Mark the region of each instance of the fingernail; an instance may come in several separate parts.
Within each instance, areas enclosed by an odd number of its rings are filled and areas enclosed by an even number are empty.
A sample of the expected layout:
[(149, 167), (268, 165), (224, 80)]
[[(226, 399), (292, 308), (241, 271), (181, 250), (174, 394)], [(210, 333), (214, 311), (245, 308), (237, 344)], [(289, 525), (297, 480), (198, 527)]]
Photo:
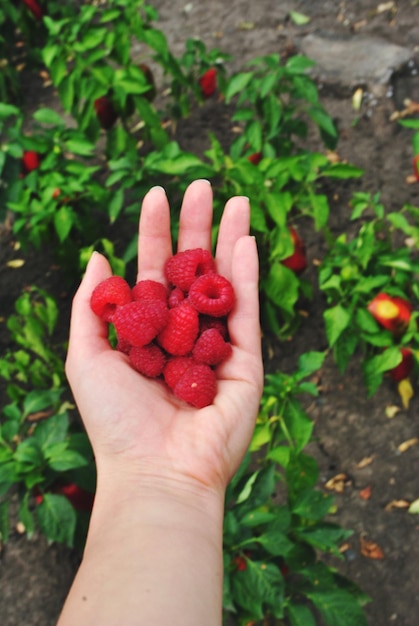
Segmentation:
[(206, 183), (211, 186), (212, 186), (212, 184), (210, 180), (203, 178), (199, 179), (198, 178), (196, 182), (200, 181), (201, 183), (201, 181)]
[(158, 190), (162, 191), (165, 195), (166, 193), (165, 189), (161, 186), (160, 185), (156, 185), (156, 186), (151, 187), (149, 191)]

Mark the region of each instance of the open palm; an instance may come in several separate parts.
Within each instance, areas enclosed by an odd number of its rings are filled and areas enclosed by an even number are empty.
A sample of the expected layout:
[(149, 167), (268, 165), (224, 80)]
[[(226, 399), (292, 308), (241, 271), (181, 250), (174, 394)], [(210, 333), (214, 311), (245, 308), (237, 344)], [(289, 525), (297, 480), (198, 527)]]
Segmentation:
[[(213, 404), (198, 410), (175, 398), (162, 381), (144, 378), (130, 366), (127, 356), (111, 348), (107, 338), (107, 326), (90, 309), (90, 296), (94, 287), (111, 274), (110, 266), (102, 255), (94, 254), (73, 302), (69, 348), (66, 366), (67, 376), (95, 453), (98, 468), (110, 472), (122, 466), (134, 474), (190, 481), (216, 489), (223, 489), (237, 468), (248, 446), (253, 430), (263, 384), (263, 373), (260, 342), (258, 291), (258, 261), (255, 240), (249, 236), (250, 207), (247, 198), (235, 197), (227, 202), (220, 225), (215, 255), (218, 272), (232, 281), (236, 297), (235, 307), (229, 316), (228, 326), (233, 355), (217, 369), (217, 394)], [(159, 187), (151, 189), (144, 199), (140, 217), (138, 255), (138, 280), (151, 279), (165, 283), (164, 263), (173, 254), (170, 225), (170, 210), (165, 192)], [(187, 188), (182, 204), (178, 240), (178, 251), (200, 247), (211, 250), (212, 209), (212, 190), (207, 181), (197, 180)]]

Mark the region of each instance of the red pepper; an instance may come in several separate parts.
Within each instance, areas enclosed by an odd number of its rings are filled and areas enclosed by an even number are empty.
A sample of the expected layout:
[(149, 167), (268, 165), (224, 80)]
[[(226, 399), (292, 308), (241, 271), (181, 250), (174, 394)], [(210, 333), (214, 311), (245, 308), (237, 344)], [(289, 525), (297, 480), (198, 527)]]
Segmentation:
[(105, 130), (109, 130), (115, 123), (118, 117), (117, 113), (109, 97), (105, 95), (99, 98), (94, 101), (94, 107), (100, 124)]
[[(65, 496), (76, 510), (89, 512), (92, 510), (94, 498), (94, 494), (85, 490), (74, 483), (70, 483), (66, 485), (57, 485), (51, 489), (51, 493), (59, 494)], [(43, 502), (43, 494), (35, 487), (35, 501), (38, 506)]]
[(368, 305), (367, 309), (381, 326), (390, 331), (394, 334), (398, 335), (404, 332), (408, 326), (413, 308), (409, 301), (403, 298), (395, 296), (391, 296), (384, 292), (378, 294)]
[(23, 2), (29, 10), (37, 20), (42, 20), (44, 14), (43, 10), (36, 0), (23, 0)]
[(248, 160), (255, 165), (256, 165), (261, 161), (263, 154), (262, 156), (262, 152), (257, 152), (248, 156)]
[(26, 174), (36, 169), (40, 166), (41, 161), (41, 157), (39, 153), (35, 151), (24, 151), (22, 158), (22, 163), (23, 173)]
[(414, 365), (414, 359), (412, 351), (408, 348), (401, 348), (400, 351), (402, 355), (402, 361), (394, 368), (389, 372), (391, 377), (394, 381), (398, 382), (408, 377)]
[(200, 84), (202, 94), (204, 98), (208, 98), (214, 94), (216, 90), (217, 86), (217, 71), (215, 68), (211, 68), (204, 73), (199, 79), (199, 86)]
[(292, 254), (288, 257), (281, 260), (281, 263), (293, 271), (297, 274), (301, 274), (307, 266), (307, 262), (305, 245), (303, 241), (297, 232), (293, 227), (290, 227), (289, 230), (292, 240), (294, 246), (294, 250)]

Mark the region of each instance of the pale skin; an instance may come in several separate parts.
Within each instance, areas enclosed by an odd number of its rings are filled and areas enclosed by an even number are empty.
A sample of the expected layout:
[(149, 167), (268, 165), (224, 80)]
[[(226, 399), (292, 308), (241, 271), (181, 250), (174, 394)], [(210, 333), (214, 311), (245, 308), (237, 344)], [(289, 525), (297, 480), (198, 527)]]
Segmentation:
[[(218, 389), (213, 405), (198, 410), (176, 399), (161, 381), (146, 379), (130, 367), (127, 356), (109, 347), (106, 325), (90, 311), (89, 301), (92, 289), (112, 273), (106, 258), (97, 253), (93, 255), (73, 302), (68, 355), (66, 365), (67, 376), (94, 451), (98, 475), (97, 490), (83, 559), (59, 619), (58, 626), (129, 626), (149, 624), (155, 626), (220, 626), (222, 621), (222, 535), (225, 490), (247, 450), (253, 431), (263, 386), (258, 294), (258, 258), (255, 240), (249, 234), (250, 209), (248, 198), (234, 197), (227, 201), (220, 226), (215, 253), (218, 272), (232, 281), (237, 300), (227, 323), (234, 354), (217, 369)], [(164, 189), (155, 186), (143, 199), (139, 226), (138, 279), (153, 279), (164, 283), (164, 263), (174, 252), (171, 241), (169, 204)], [(200, 247), (211, 249), (212, 189), (208, 181), (196, 180), (186, 189), (182, 205), (177, 250)]]

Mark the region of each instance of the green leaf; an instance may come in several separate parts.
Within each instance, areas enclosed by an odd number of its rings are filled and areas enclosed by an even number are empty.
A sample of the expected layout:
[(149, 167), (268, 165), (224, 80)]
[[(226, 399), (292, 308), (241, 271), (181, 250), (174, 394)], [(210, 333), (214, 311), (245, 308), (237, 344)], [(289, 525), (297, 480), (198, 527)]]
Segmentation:
[(45, 493), (42, 502), (36, 509), (36, 513), (40, 529), (49, 540), (65, 544), (70, 547), (73, 547), (76, 524), (77, 519), (75, 510), (65, 496), (61, 495)]
[(14, 456), (15, 461), (21, 464), (27, 465), (34, 468), (41, 466), (43, 462), (43, 455), (40, 447), (37, 441), (33, 438), (28, 438), (19, 443), (16, 449)]
[(324, 362), (326, 356), (326, 352), (314, 351), (304, 353), (299, 357), (298, 362), (298, 372), (305, 377), (310, 375), (315, 372), (321, 368)]
[(225, 96), (227, 104), (229, 104), (232, 98), (238, 93), (245, 89), (250, 82), (254, 76), (253, 72), (242, 72), (233, 76), (228, 83), (226, 89)]
[(287, 404), (284, 415), (284, 419), (289, 435), (291, 435), (296, 451), (300, 453), (310, 440), (314, 425), (313, 422), (296, 399), (291, 398)]
[(292, 21), (297, 25), (304, 25), (309, 23), (310, 21), (310, 17), (296, 11), (290, 11), (289, 14)]
[(67, 413), (63, 413), (56, 415), (54, 415), (45, 420), (38, 423), (35, 430), (33, 437), (39, 444), (44, 452), (46, 451), (51, 444), (53, 444), (64, 441), (67, 435), (69, 424), (69, 419)]
[(306, 594), (320, 612), (327, 626), (364, 626), (368, 626), (365, 614), (357, 602), (350, 593), (343, 590), (319, 591), (307, 591)]
[(326, 195), (310, 193), (310, 200), (313, 211), (313, 216), (316, 230), (319, 230), (326, 226), (327, 227), (330, 210), (329, 203)]
[(66, 122), (57, 112), (49, 108), (45, 107), (39, 109), (35, 112), (33, 116), (35, 120), (42, 124), (56, 126), (62, 128), (66, 126)]
[(80, 138), (76, 138), (72, 139), (69, 139), (65, 142), (65, 146), (67, 150), (75, 154), (82, 156), (91, 156), (95, 150), (94, 144), (84, 139)]
[(298, 529), (297, 533), (302, 540), (307, 542), (315, 548), (322, 551), (331, 551), (337, 554), (338, 552), (337, 545), (353, 534), (353, 531), (346, 530), (335, 524), (323, 522), (316, 525)]
[[(10, 529), (9, 512), (9, 500), (4, 501), (0, 503), (0, 538), (3, 544), (8, 541)], [(1, 465), (0, 470), (1, 472)]]
[(294, 314), (294, 309), (299, 297), (299, 280), (293, 271), (278, 262), (274, 262), (271, 266), (263, 284), (264, 289), (269, 299), (279, 308), (291, 314)]
[(0, 120), (3, 120), (14, 115), (19, 115), (20, 111), (18, 108), (12, 105), (7, 104), (3, 103), (0, 103)]
[(305, 73), (309, 69), (315, 66), (317, 64), (313, 60), (303, 55), (294, 55), (289, 58), (285, 66), (288, 71), (292, 73), (300, 74)]
[(31, 539), (35, 530), (35, 525), (33, 516), (29, 508), (29, 501), (30, 493), (26, 492), (23, 498), (20, 503), (18, 511), (18, 517), (21, 523), (24, 525), (28, 538)]
[(63, 205), (55, 212), (54, 217), (54, 226), (61, 244), (67, 239), (73, 225), (74, 220), (74, 216), (73, 211), (69, 206)]
[(351, 319), (351, 313), (340, 305), (337, 305), (324, 311), (323, 316), (325, 321), (326, 333), (328, 341), (330, 347), (333, 347), (344, 330), (349, 326)]
[(335, 164), (331, 164), (330, 167), (322, 172), (322, 176), (343, 179), (356, 178), (360, 177), (364, 174), (364, 170), (349, 164), (341, 163), (337, 163)]
[(108, 204), (108, 213), (110, 218), (110, 222), (114, 223), (118, 217), (123, 207), (124, 201), (124, 189), (119, 187), (112, 195), (110, 200)]
[(302, 605), (292, 603), (286, 607), (285, 612), (290, 621), (290, 626), (316, 626), (316, 622), (311, 611), (309, 607)]
[(56, 472), (62, 472), (82, 467), (88, 464), (88, 460), (83, 455), (76, 451), (68, 448), (68, 441), (63, 442), (59, 442), (51, 445), (45, 450), (45, 454), (49, 467)]
[(318, 521), (324, 518), (329, 512), (333, 502), (333, 496), (329, 495), (317, 490), (308, 489), (308, 490), (301, 492), (293, 502), (292, 512), (306, 520)]

